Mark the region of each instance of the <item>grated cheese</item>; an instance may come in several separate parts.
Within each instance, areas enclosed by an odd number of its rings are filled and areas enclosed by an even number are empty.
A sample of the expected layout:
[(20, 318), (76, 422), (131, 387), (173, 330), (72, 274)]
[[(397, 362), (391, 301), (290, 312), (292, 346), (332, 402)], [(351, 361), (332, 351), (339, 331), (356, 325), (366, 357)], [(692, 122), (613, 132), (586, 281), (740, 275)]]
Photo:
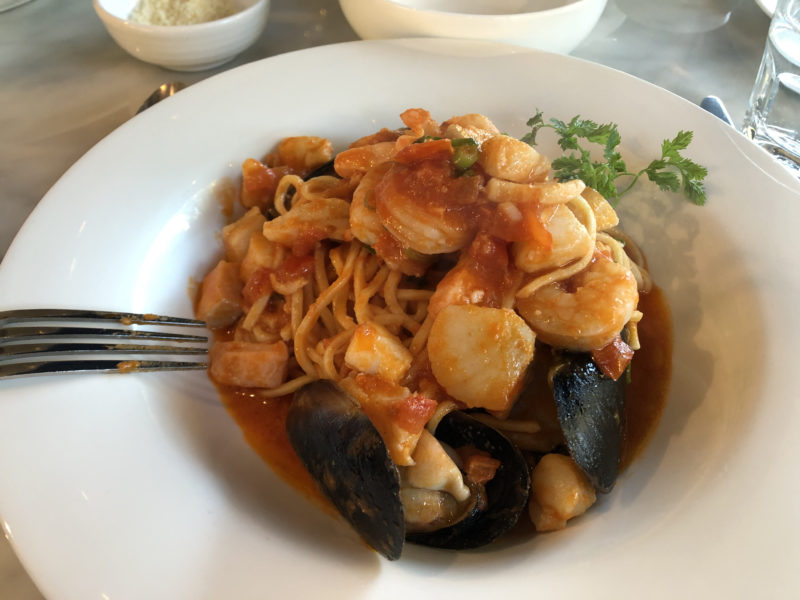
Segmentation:
[(130, 21), (142, 24), (157, 25), (187, 25), (208, 22), (229, 16), (238, 11), (230, 0), (140, 0), (129, 16)]

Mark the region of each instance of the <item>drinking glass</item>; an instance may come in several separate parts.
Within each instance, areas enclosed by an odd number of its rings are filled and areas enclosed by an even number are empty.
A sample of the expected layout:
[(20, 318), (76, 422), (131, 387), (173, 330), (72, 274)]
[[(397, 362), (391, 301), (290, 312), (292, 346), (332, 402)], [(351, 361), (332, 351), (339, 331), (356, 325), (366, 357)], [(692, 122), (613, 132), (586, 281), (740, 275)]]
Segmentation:
[(781, 162), (800, 176), (800, 0), (778, 0), (772, 19), (760, 68), (750, 98), (743, 128), (745, 134), (773, 155)]

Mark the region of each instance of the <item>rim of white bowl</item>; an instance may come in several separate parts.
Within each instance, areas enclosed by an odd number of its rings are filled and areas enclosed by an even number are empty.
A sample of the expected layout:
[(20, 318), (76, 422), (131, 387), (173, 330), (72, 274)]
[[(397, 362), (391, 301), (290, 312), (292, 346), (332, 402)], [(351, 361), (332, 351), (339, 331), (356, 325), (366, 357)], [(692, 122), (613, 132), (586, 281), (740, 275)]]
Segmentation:
[(172, 35), (176, 33), (201, 32), (247, 18), (248, 16), (269, 5), (269, 0), (256, 0), (249, 6), (229, 16), (201, 23), (182, 25), (154, 25), (137, 23), (113, 14), (102, 5), (102, 0), (93, 0), (94, 9), (102, 19), (132, 30), (154, 35)]
[(425, 9), (412, 7), (394, 0), (382, 0), (398, 9), (413, 13), (434, 15), (454, 19), (486, 19), (490, 20), (515, 19), (537, 15), (548, 15), (561, 13), (570, 11), (579, 6), (596, 2), (606, 5), (608, 0), (575, 0), (561, 6), (542, 10), (515, 13), (493, 14), (489, 14), (445, 11), (432, 9)]

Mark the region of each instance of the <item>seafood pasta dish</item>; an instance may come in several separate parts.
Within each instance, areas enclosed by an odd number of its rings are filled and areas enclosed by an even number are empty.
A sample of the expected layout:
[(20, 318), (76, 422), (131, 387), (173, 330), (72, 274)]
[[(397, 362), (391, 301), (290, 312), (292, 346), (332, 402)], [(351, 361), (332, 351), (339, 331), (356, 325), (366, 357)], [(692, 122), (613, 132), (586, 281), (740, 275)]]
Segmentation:
[(243, 162), (239, 214), (222, 232), (224, 257), (205, 275), (195, 310), (215, 333), (208, 372), (251, 445), (286, 479), (311, 496), (332, 504), (369, 545), (391, 560), (399, 557), (406, 542), (464, 550), (484, 545), (511, 531), (544, 532), (563, 528), (611, 490), (617, 478), (657, 423), (669, 380), (671, 343), (668, 313), (636, 244), (622, 232), (614, 206), (580, 180), (554, 180), (549, 159), (523, 140), (501, 133), (488, 117), (472, 113), (438, 122), (422, 108), (403, 111), (397, 128), (370, 133), (335, 153), (330, 140), (311, 136), (285, 137), (267, 156)]

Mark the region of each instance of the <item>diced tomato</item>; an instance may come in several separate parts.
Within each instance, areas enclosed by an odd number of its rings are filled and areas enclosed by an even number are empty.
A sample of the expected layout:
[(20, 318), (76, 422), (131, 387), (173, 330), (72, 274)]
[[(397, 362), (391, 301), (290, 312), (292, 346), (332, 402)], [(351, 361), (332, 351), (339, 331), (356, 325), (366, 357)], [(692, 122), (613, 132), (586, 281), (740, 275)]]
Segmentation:
[(327, 228), (320, 226), (308, 225), (299, 231), (292, 245), (292, 254), (297, 257), (304, 257), (310, 255), (314, 250), (316, 243), (326, 238), (328, 234)]
[(384, 231), (379, 236), (373, 248), (378, 256), (393, 268), (402, 272), (403, 274), (411, 276), (423, 276), (431, 261), (430, 258), (410, 252), (402, 246), (398, 240), (388, 232)]
[(447, 305), (474, 304), (496, 308), (500, 308), (513, 280), (506, 242), (484, 231), (480, 231), (476, 236), (467, 250), (461, 254), (457, 264), (449, 270), (436, 287), (435, 291), (429, 302), (429, 314), (436, 315)]
[(265, 267), (260, 267), (251, 274), (243, 288), (242, 293), (242, 297), (246, 306), (250, 306), (263, 296), (269, 295), (272, 291), (272, 286), (270, 280), (270, 274), (274, 271)]
[(433, 159), (447, 159), (451, 157), (453, 153), (452, 142), (448, 139), (440, 139), (438, 140), (432, 140), (421, 143), (410, 144), (398, 152), (394, 157), (393, 161), (405, 164), (411, 164)]
[(519, 218), (512, 218), (508, 211), (503, 210), (500, 204), (491, 203), (481, 208), (485, 217), (482, 221), (486, 231), (508, 242), (534, 241), (545, 250), (550, 250), (552, 246), (552, 236), (541, 221), (539, 204), (531, 202), (529, 203), (516, 203), (512, 205), (519, 214)]
[(411, 433), (419, 433), (434, 414), (438, 404), (435, 400), (419, 394), (413, 394), (394, 404), (394, 421), (403, 429)]
[(539, 205), (532, 203), (522, 203), (517, 205), (523, 217), (523, 231), (526, 239), (535, 240), (542, 249), (550, 250), (552, 247), (552, 234), (546, 229), (541, 221), (540, 214)]
[(616, 381), (625, 371), (633, 356), (634, 352), (622, 339), (618, 334), (614, 339), (601, 349), (592, 351), (592, 358), (605, 375)]
[(478, 484), (484, 484), (493, 479), (497, 470), (500, 466), (501, 462), (483, 451), (471, 447), (469, 453), (461, 453), (463, 458), (464, 469), (467, 479)]
[(303, 256), (299, 256), (290, 255), (286, 259), (274, 273), (277, 283), (286, 284), (300, 279), (304, 279), (312, 273), (314, 268), (314, 257), (309, 255)]

